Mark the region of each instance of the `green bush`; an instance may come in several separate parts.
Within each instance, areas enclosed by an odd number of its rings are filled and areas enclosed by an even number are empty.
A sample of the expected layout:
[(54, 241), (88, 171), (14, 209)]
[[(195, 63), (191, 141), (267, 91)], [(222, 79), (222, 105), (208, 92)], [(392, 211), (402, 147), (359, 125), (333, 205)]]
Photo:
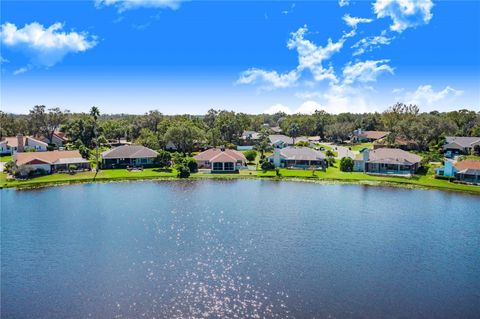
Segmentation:
[(180, 178), (188, 178), (190, 175), (190, 170), (187, 165), (181, 164), (176, 166), (177, 173), (177, 177)]
[(272, 163), (268, 161), (264, 161), (261, 165), (261, 169), (264, 170), (271, 170), (275, 169), (275, 165)]
[(187, 157), (186, 159), (185, 157), (184, 164), (190, 169), (188, 170), (192, 173), (194, 173), (198, 171), (198, 165), (196, 160), (192, 157)]
[(255, 161), (256, 155), (257, 157), (257, 152), (254, 150), (247, 150), (249, 151), (245, 151), (244, 154), (247, 160), (247, 161), (251, 162)]
[(340, 162), (340, 170), (345, 172), (349, 172), (353, 171), (354, 162), (352, 158), (348, 157), (343, 157)]
[(154, 159), (153, 161), (154, 165), (160, 167), (158, 168), (162, 168), (169, 167), (171, 164), (172, 157), (170, 153), (166, 151), (162, 150), (161, 150), (157, 153), (159, 153)]
[(295, 144), (295, 145), (299, 147), (307, 147), (311, 144), (307, 141), (300, 141)]

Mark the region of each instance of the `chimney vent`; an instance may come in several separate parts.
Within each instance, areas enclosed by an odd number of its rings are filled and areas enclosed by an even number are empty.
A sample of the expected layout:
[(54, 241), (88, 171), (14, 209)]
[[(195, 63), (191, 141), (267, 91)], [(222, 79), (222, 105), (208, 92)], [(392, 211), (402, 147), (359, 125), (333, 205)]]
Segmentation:
[(18, 134), (17, 137), (17, 152), (24, 152), (24, 139), (22, 134)]

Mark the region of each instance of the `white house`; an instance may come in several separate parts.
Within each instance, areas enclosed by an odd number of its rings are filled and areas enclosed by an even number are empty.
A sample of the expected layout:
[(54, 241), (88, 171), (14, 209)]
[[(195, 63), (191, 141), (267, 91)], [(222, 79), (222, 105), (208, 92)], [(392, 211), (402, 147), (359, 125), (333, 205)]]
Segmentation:
[(46, 152), (48, 144), (29, 136), (24, 136), (20, 134), (15, 137), (4, 137), (0, 142), (0, 154), (4, 155), (8, 154), (12, 155), (18, 152), (32, 151), (41, 152)]

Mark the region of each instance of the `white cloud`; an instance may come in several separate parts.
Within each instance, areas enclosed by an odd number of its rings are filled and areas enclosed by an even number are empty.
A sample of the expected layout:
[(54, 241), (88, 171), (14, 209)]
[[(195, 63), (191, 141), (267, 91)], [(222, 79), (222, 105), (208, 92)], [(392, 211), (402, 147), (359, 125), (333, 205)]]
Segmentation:
[(127, 10), (133, 9), (144, 8), (156, 8), (161, 9), (166, 8), (174, 10), (178, 9), (181, 3), (186, 1), (184, 0), (95, 0), (95, 4), (97, 7), (108, 6), (115, 6), (119, 12), (123, 12)]
[(285, 88), (294, 86), (299, 77), (299, 75), (295, 69), (287, 73), (280, 74), (276, 71), (268, 71), (260, 69), (252, 68), (241, 73), (240, 77), (237, 81), (238, 84), (251, 84), (259, 82), (263, 84), (262, 88), (267, 90), (275, 88)]
[(274, 114), (280, 112), (282, 112), (288, 114), (292, 114), (292, 112), (290, 108), (282, 104), (275, 104), (266, 109), (263, 113), (268, 114)]
[(374, 20), (367, 18), (365, 18), (353, 17), (348, 14), (346, 14), (342, 18), (347, 25), (355, 29), (356, 27), (357, 29), (357, 25), (361, 23), (370, 23)]
[(387, 64), (390, 61), (385, 59), (383, 60), (368, 60), (363, 62), (359, 62), (355, 64), (347, 64), (343, 70), (343, 74), (344, 78), (343, 82), (346, 84), (351, 84), (355, 82), (372, 82), (376, 81), (377, 76), (383, 73), (387, 73), (394, 74), (394, 69)]
[(291, 50), (296, 49), (298, 57), (298, 66), (293, 70), (286, 73), (280, 73), (274, 70), (265, 70), (256, 68), (252, 68), (242, 72), (236, 84), (245, 84), (264, 83), (263, 89), (284, 88), (294, 86), (302, 74), (303, 70), (309, 70), (315, 81), (330, 80), (328, 81), (337, 82), (334, 69), (331, 65), (326, 67), (322, 64), (327, 60), (330, 59), (332, 55), (340, 51), (348, 37), (352, 36), (351, 33), (344, 34), (336, 43), (329, 38), (325, 47), (319, 46), (309, 40), (305, 39), (304, 35), (308, 32), (307, 26), (299, 28), (297, 31), (291, 33), (291, 36), (287, 43), (287, 47)]
[(390, 27), (391, 31), (401, 32), (408, 28), (428, 24), (432, 17), (431, 10), (433, 6), (432, 0), (376, 0), (373, 5), (374, 12), (377, 14), (377, 18), (391, 17), (393, 23)]
[(4, 46), (17, 49), (27, 55), (30, 58), (32, 65), (49, 67), (61, 61), (66, 54), (73, 53), (83, 52), (94, 47), (97, 44), (96, 37), (89, 37), (88, 33), (68, 32), (62, 32), (63, 24), (56, 23), (47, 28), (36, 22), (26, 25), (19, 30), (16, 25), (11, 23), (6, 23), (1, 26), (0, 36), (1, 42)]
[(32, 66), (31, 65), (27, 65), (29, 66), (22, 67), (18, 69), (13, 72), (13, 75), (19, 75), (24, 73), (30, 70), (31, 70)]
[(325, 79), (328, 79), (332, 81), (337, 81), (332, 65), (326, 68), (322, 65), (324, 61), (330, 59), (332, 55), (340, 51), (347, 37), (346, 35), (342, 36), (337, 42), (333, 42), (330, 37), (324, 47), (318, 46), (309, 40), (305, 39), (304, 36), (308, 30), (307, 26), (304, 27), (300, 28), (295, 32), (291, 33), (291, 37), (286, 45), (290, 49), (296, 49), (298, 56), (298, 62), (299, 64), (297, 68), (300, 72), (306, 69), (310, 70), (313, 76), (316, 81), (321, 81)]
[(386, 36), (386, 33), (384, 29), (380, 35), (376, 36), (365, 37), (354, 44), (351, 48), (356, 49), (353, 54), (354, 56), (363, 54), (363, 53), (372, 51), (373, 50), (381, 46), (382, 45), (388, 45), (392, 42), (391, 41), (395, 39), (395, 37), (390, 37)]
[(340, 7), (347, 6), (349, 5), (350, 0), (339, 0), (338, 3)]
[(11, 62), (9, 60), (4, 58), (1, 56), (0, 57), (0, 64), (5, 64)]
[(418, 104), (422, 106), (433, 106), (432, 104), (442, 101), (455, 98), (462, 95), (463, 91), (455, 89), (447, 85), (443, 90), (435, 91), (431, 85), (421, 85), (413, 92), (408, 92), (405, 96), (405, 100), (407, 103)]

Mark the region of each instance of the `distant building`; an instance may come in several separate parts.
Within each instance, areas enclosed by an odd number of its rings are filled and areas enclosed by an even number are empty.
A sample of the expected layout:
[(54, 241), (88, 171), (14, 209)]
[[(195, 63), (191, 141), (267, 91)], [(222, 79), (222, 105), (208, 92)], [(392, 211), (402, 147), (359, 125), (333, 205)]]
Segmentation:
[(139, 166), (144, 167), (150, 167), (154, 166), (153, 160), (157, 157), (158, 153), (155, 151), (141, 145), (123, 145), (109, 150), (102, 153), (102, 164), (103, 168), (114, 168), (137, 167)]
[(387, 131), (365, 131), (361, 129), (358, 129), (354, 131), (353, 136), (352, 138), (354, 142), (373, 142), (380, 139), (384, 138), (391, 133)]
[[(252, 146), (256, 144), (259, 141), (260, 137), (260, 133), (253, 131), (244, 131), (242, 134), (242, 135), (239, 140), (239, 146)], [(252, 149), (251, 147), (248, 149)]]
[(25, 151), (32, 152), (32, 151), (39, 152), (46, 152), (48, 144), (44, 142), (29, 136), (24, 136), (20, 134), (15, 137), (4, 137), (0, 142), (0, 154), (5, 155), (9, 154), (12, 155), (18, 152), (27, 152)]
[[(63, 147), (68, 141), (68, 139), (66, 137), (64, 132), (56, 131), (55, 131), (52, 136), (52, 139), (51, 144), (53, 144), (57, 147)], [(43, 141), (45, 143), (50, 144), (50, 140), (47, 137), (43, 136), (39, 136), (38, 139), (39, 140)]]
[(373, 144), (373, 149), (384, 148), (384, 147), (397, 148), (407, 151), (414, 150), (418, 150), (419, 146), (417, 142), (413, 140), (400, 136), (396, 136), (394, 139), (393, 143), (387, 142), (387, 138), (382, 138), (378, 140), (376, 140)]
[(292, 138), (285, 135), (277, 134), (275, 135), (269, 135), (268, 137), (272, 146), (275, 148), (284, 148), (288, 146), (292, 146), (293, 144), (293, 140)]
[(452, 157), (459, 154), (471, 154), (478, 146), (480, 149), (480, 137), (455, 137), (449, 136), (445, 138), (445, 144), (443, 145), (443, 149), (447, 157)]
[(461, 181), (473, 183), (480, 183), (480, 160), (476, 160), (468, 159), (462, 161), (456, 162), (450, 159), (446, 159), (444, 166), (437, 168), (435, 172), (437, 176), (454, 177)]
[(283, 148), (274, 148), (274, 154), (268, 157), (268, 161), (272, 163), (277, 167), (283, 168), (302, 169), (307, 169), (313, 167), (320, 169), (325, 169), (327, 166), (325, 155), (321, 152), (312, 149), (307, 147), (287, 147)]
[(246, 166), (246, 159), (242, 152), (230, 149), (216, 148), (211, 148), (194, 156), (199, 168), (211, 169), (212, 173), (219, 172), (235, 172), (247, 167)]
[(414, 174), (420, 167), (421, 157), (415, 154), (398, 149), (388, 148), (381, 148), (374, 150), (366, 150), (359, 154), (354, 160), (354, 171), (377, 174), (384, 174), (407, 175)]
[(86, 170), (90, 169), (90, 163), (82, 157), (78, 150), (71, 151), (57, 151), (35, 152), (17, 152), (14, 156), (14, 162), (19, 167), (23, 167), (24, 169), (20, 171), (22, 175), (27, 175), (28, 173), (42, 170), (47, 173), (50, 173), (64, 171), (69, 171), (71, 167), (75, 166), (75, 170)]

